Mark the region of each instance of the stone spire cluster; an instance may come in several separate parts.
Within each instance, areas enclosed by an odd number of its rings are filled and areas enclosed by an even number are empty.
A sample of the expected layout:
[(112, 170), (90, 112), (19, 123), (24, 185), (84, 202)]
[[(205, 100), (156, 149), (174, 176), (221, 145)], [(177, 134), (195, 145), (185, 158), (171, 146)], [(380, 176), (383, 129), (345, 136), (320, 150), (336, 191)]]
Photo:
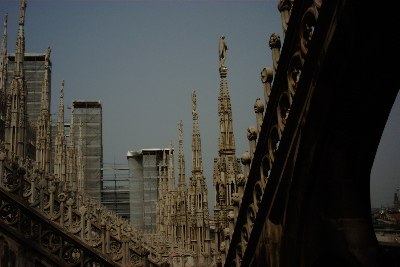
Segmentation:
[(188, 185), (186, 185), (185, 162), (183, 144), (183, 124), (181, 120), (178, 124), (179, 139), (178, 160), (178, 185), (176, 189), (174, 183), (173, 150), (171, 145), (167, 153), (164, 151), (163, 159), (159, 169), (160, 195), (157, 205), (157, 231), (163, 235), (171, 242), (177, 244), (177, 250), (182, 251), (189, 251), (194, 260), (193, 266), (205, 266), (212, 261), (211, 251), (210, 222), (208, 207), (208, 192), (205, 178), (203, 172), (201, 141), (198, 120), (196, 92), (194, 91), (192, 95), (192, 112), (193, 120), (192, 143), (192, 170)]
[(232, 113), (230, 97), (227, 82), (227, 75), (228, 69), (225, 65), (227, 47), (224, 36), (222, 36), (219, 43), (220, 59), (220, 65), (219, 69), (220, 79), (220, 85), (218, 101), (219, 132), (218, 145), (218, 157), (214, 158), (213, 183), (215, 187), (216, 193), (214, 216), (216, 228), (217, 238), (216, 242), (219, 253), (217, 261), (223, 263), (227, 248), (225, 240), (229, 239), (231, 234), (229, 229), (230, 211), (232, 214), (234, 207), (233, 201), (237, 190), (237, 178), (241, 171), (240, 161), (235, 154), (235, 142), (232, 123)]
[(11, 80), (10, 90), (7, 101), (7, 106), (5, 126), (5, 143), (6, 149), (12, 154), (24, 160), (26, 153), (27, 135), (26, 131), (27, 121), (27, 111), (26, 102), (27, 92), (23, 66), (24, 62), (25, 48), (25, 39), (24, 30), (25, 18), (26, 4), (25, 0), (20, 0), (19, 19), (19, 24), (17, 40), (16, 44), (15, 63), (14, 73), (12, 81)]

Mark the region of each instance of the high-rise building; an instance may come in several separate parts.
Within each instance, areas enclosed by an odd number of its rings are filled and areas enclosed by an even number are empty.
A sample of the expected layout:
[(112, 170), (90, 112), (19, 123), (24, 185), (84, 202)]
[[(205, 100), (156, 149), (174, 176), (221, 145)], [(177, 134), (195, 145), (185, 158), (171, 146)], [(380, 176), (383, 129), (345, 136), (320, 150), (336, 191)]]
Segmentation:
[[(41, 107), (42, 90), (45, 79), (46, 72), (47, 72), (48, 88), (48, 105), (50, 108), (51, 98), (51, 77), (52, 65), (50, 59), (46, 57), (46, 52), (41, 53), (25, 53), (24, 60), (24, 76), (26, 84), (27, 90), (27, 94), (26, 103), (27, 107), (28, 121), (32, 124), (36, 124), (38, 117), (40, 113)], [(9, 88), (14, 74), (15, 62), (15, 54), (9, 52), (8, 57), (8, 69), (7, 88)], [(48, 61), (46, 65), (47, 59)]]
[(159, 196), (160, 183), (159, 179), (160, 175), (160, 170), (162, 166), (164, 153), (169, 154), (170, 148), (162, 149), (158, 148), (152, 149), (142, 149), (138, 151), (128, 151), (127, 156), (131, 180), (130, 183), (130, 217), (131, 223), (137, 226), (137, 227), (146, 231), (156, 231), (156, 207)]
[[(102, 105), (100, 101), (74, 100), (72, 107), (72, 122), (75, 129), (79, 129), (81, 125), (82, 145), (82, 154), (84, 161), (85, 170), (84, 173), (83, 190), (96, 199), (100, 201), (101, 197), (103, 160), (102, 126)], [(77, 133), (74, 137), (76, 145), (78, 142), (79, 136)]]

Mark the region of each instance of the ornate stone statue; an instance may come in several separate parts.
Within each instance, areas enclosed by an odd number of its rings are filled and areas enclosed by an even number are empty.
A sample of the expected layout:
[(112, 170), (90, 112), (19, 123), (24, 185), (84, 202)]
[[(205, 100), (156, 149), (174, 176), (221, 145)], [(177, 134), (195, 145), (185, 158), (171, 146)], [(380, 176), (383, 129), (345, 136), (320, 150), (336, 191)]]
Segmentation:
[(226, 54), (226, 50), (228, 50), (227, 46), (225, 42), (225, 36), (221, 36), (219, 42), (219, 55), (220, 67), (225, 67), (224, 63), (225, 63)]

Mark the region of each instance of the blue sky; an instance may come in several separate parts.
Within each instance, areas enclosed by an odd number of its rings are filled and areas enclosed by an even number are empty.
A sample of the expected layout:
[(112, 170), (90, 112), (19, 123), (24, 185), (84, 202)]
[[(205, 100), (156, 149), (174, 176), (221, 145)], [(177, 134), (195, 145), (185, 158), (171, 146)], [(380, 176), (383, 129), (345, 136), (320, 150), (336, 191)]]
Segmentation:
[[(26, 16), (26, 52), (43, 52), (49, 45), (52, 50), (52, 112), (56, 114), (61, 80), (65, 79), (65, 103), (69, 106), (76, 99), (101, 100), (103, 105), (103, 138), (105, 163), (126, 163), (127, 150), (138, 150), (142, 148), (168, 147), (170, 142), (178, 149), (178, 137), (177, 122), (183, 119), (186, 168), (186, 176), (190, 177), (191, 165), (191, 137), (192, 129), (191, 106), (191, 91), (196, 89), (205, 174), (208, 181), (210, 202), (213, 203), (212, 173), (213, 159), (217, 154), (218, 123), (217, 112), (217, 101), (219, 90), (218, 55), (218, 39), (225, 34), (228, 47), (226, 63), (228, 69), (228, 84), (232, 102), (233, 124), (238, 156), (248, 149), (246, 134), (247, 127), (255, 124), (254, 103), (257, 97), (263, 97), (260, 75), (261, 69), (272, 65), (268, 40), (273, 31), (282, 34), (280, 15), (277, 9), (277, 1), (228, 1), (195, 1), (71, 0), (28, 0)], [(389, 205), (392, 201), (395, 187), (400, 185), (400, 126), (398, 120), (400, 113), (400, 101), (397, 100), (378, 152), (377, 160), (372, 172), (372, 206)], [(18, 0), (2, 0), (0, 4), (0, 15), (9, 14), (8, 51), (14, 53), (18, 18)]]

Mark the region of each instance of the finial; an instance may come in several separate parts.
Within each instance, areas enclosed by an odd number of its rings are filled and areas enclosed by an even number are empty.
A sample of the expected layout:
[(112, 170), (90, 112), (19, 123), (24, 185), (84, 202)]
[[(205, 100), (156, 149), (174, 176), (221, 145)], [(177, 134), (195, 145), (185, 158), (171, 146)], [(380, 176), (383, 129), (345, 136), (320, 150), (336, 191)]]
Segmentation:
[(20, 0), (20, 10), (19, 25), (24, 25), (25, 19), (25, 14), (27, 3), (26, 5), (26, 0)]
[(4, 20), (3, 25), (4, 29), (3, 32), (5, 36), (7, 33), (7, 27), (8, 17), (8, 13), (6, 13), (4, 17)]
[(196, 90), (193, 90), (192, 95), (192, 112), (196, 112), (197, 102), (196, 94)]
[(178, 123), (179, 139), (179, 141), (183, 140), (183, 123), (181, 119)]
[(64, 95), (64, 88), (65, 80), (62, 80), (60, 92), (60, 97), (63, 97)]
[[(8, 14), (6, 14), (4, 18), (4, 22), (3, 24), (4, 26), (2, 40), (2, 44), (1, 51), (2, 55), (0, 55), (4, 58), (1, 58), (1, 62), (0, 62), (3, 67), (4, 67), (6, 61), (7, 47), (7, 28)], [(0, 71), (2, 71), (1, 69)]]
[(280, 37), (277, 33), (272, 33), (270, 37), (269, 44), (269, 45), (271, 49), (275, 48), (279, 48), (279, 49), (281, 48), (281, 44)]

